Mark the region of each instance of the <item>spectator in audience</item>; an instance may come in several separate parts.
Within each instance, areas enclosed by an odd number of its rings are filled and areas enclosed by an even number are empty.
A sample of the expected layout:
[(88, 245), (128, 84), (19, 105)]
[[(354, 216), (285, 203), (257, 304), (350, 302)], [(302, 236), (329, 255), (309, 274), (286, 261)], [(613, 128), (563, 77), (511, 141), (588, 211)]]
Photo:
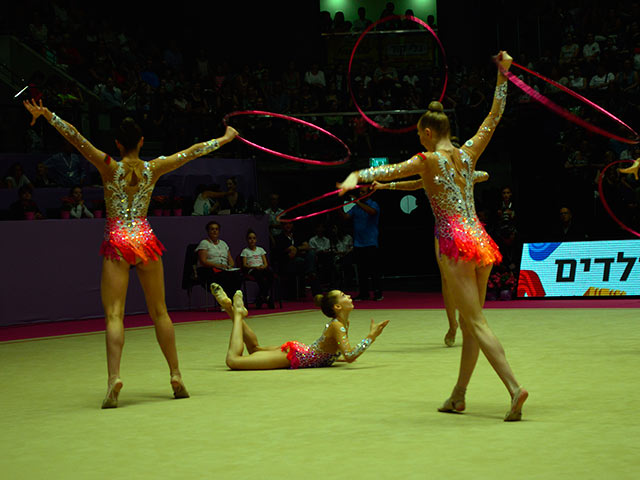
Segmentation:
[(5, 181), (7, 185), (7, 188), (16, 189), (25, 186), (32, 187), (31, 182), (25, 174), (22, 166), (20, 162), (15, 162), (9, 168), (7, 176), (5, 177)]
[(81, 158), (76, 152), (72, 145), (63, 138), (61, 138), (61, 150), (47, 159), (45, 163), (54, 180), (59, 186), (66, 187), (71, 187), (75, 185), (82, 185), (86, 177)]
[(366, 8), (362, 6), (358, 8), (358, 18), (352, 22), (352, 32), (361, 32), (363, 31), (372, 24), (372, 21), (366, 17)]
[(335, 277), (334, 272), (335, 259), (330, 240), (325, 234), (326, 228), (324, 222), (318, 222), (315, 228), (315, 235), (309, 239), (309, 246), (313, 251), (315, 258), (315, 264), (316, 274), (319, 278), (333, 283)]
[(616, 82), (622, 96), (625, 101), (635, 104), (637, 103), (640, 82), (638, 72), (633, 69), (633, 64), (631, 58), (626, 58), (621, 69), (616, 76)]
[(222, 286), (225, 292), (234, 292), (240, 288), (241, 283), (240, 272), (239, 268), (236, 268), (229, 247), (225, 241), (220, 238), (221, 225), (215, 221), (211, 221), (206, 224), (205, 229), (207, 233), (207, 237), (200, 242), (196, 248), (196, 252), (198, 256), (198, 263), (197, 274), (199, 278), (204, 279), (207, 285), (214, 282)]
[(238, 184), (238, 180), (236, 176), (230, 177), (226, 180), (226, 186), (227, 190), (220, 199), (220, 212), (228, 211), (232, 214), (243, 213), (246, 211), (246, 201), (243, 194), (237, 190)]
[(257, 235), (253, 230), (249, 229), (247, 233), (247, 247), (243, 249), (240, 255), (242, 260), (242, 267), (247, 277), (256, 281), (259, 288), (259, 292), (256, 301), (256, 308), (260, 309), (265, 302), (270, 308), (274, 308), (273, 298), (271, 297), (271, 293), (273, 281), (273, 272), (270, 268), (268, 263), (266, 251), (261, 247), (257, 245)]
[(334, 16), (332, 28), (332, 33), (346, 33), (350, 31), (352, 26), (351, 22), (345, 20), (344, 12), (340, 11), (337, 11)]
[(70, 195), (69, 199), (71, 208), (70, 209), (70, 216), (77, 219), (84, 218), (94, 218), (93, 214), (88, 208), (85, 204), (83, 197), (83, 192), (81, 186), (78, 185), (71, 188)]
[(57, 186), (56, 182), (49, 176), (48, 169), (45, 163), (41, 161), (37, 163), (36, 170), (36, 175), (34, 178), (33, 185), (38, 188), (53, 187)]
[[(380, 207), (370, 196), (362, 200), (357, 201), (347, 214), (341, 211), (343, 218), (353, 220), (354, 244), (354, 260), (358, 267), (359, 285), (360, 292), (354, 300), (369, 300), (370, 284), (374, 295), (374, 300), (378, 301), (383, 299), (381, 269), (381, 260), (379, 252), (379, 223)], [(369, 192), (370, 187), (363, 187), (356, 194), (360, 196)], [(371, 285), (368, 281), (371, 276)]]
[[(395, 19), (379, 24), (376, 28), (376, 30), (387, 30), (385, 31), (393, 30), (397, 30), (401, 28), (401, 24), (399, 19)], [(395, 15), (395, 6), (393, 2), (387, 2), (383, 10), (380, 15), (380, 19)]]
[(588, 64), (595, 63), (599, 60), (600, 56), (600, 47), (598, 42), (596, 41), (593, 33), (588, 33), (586, 36), (586, 40), (582, 50), (583, 58)]
[(41, 219), (43, 217), (36, 203), (32, 197), (32, 189), (30, 185), (24, 185), (18, 188), (18, 200), (10, 205), (9, 210), (9, 217), (14, 220), (34, 219)]
[(586, 91), (588, 85), (586, 78), (582, 73), (579, 67), (575, 66), (570, 69), (570, 73), (568, 79), (568, 87), (572, 89), (577, 91), (582, 92)]
[(331, 246), (334, 253), (335, 269), (339, 276), (340, 288), (345, 289), (351, 287), (353, 280), (353, 237), (349, 234), (337, 223), (332, 223), (330, 230), (330, 234)]
[(566, 35), (565, 41), (561, 47), (558, 58), (558, 63), (562, 65), (565, 64), (574, 64), (577, 60), (580, 52), (580, 48), (578, 44), (575, 40), (575, 37), (571, 32)]
[(516, 213), (513, 200), (513, 193), (511, 187), (507, 186), (504, 186), (501, 191), (501, 197), (497, 212), (497, 221), (499, 228), (511, 227), (513, 231), (517, 231), (516, 220)]
[(282, 74), (282, 80), (283, 86), (285, 90), (288, 94), (290, 98), (295, 97), (298, 93), (300, 89), (302, 82), (301, 76), (299, 71), (297, 70), (295, 62), (292, 59), (285, 70)]
[(583, 228), (579, 227), (575, 222), (573, 218), (573, 213), (570, 207), (566, 206), (562, 206), (558, 211), (559, 216), (553, 227), (550, 240), (555, 241), (584, 241), (588, 238)]
[(296, 232), (294, 232), (294, 222), (284, 222), (282, 228), (282, 233), (276, 237), (273, 258), (277, 265), (277, 270), (281, 275), (285, 283), (285, 298), (295, 298), (295, 293), (297, 290), (296, 283), (299, 279), (303, 279), (303, 285), (310, 284), (313, 295), (319, 294), (321, 290), (319, 283), (315, 274), (315, 258), (314, 253), (307, 242), (299, 239)]
[(95, 89), (96, 92), (99, 96), (105, 107), (110, 110), (123, 108), (123, 98), (121, 89), (116, 86), (112, 77), (109, 77), (104, 84), (98, 84)]
[(603, 63), (599, 63), (597, 67), (596, 72), (592, 77), (589, 82), (589, 88), (596, 93), (601, 94), (607, 92), (615, 80), (615, 75), (611, 72), (608, 71)]
[(280, 197), (278, 193), (271, 193), (269, 197), (269, 207), (265, 210), (265, 214), (269, 216), (269, 232), (271, 244), (272, 248), (275, 243), (275, 238), (282, 233), (282, 224), (276, 218), (284, 211), (279, 205), (279, 199)]
[(213, 184), (208, 186), (201, 184), (196, 187), (195, 192), (196, 196), (193, 207), (192, 215), (197, 216), (216, 215), (220, 209), (220, 203), (219, 199), (223, 197), (225, 193), (219, 191), (218, 185)]
[(325, 75), (323, 70), (321, 70), (318, 63), (315, 61), (305, 73), (304, 78), (304, 82), (311, 87), (315, 89), (322, 90), (326, 89), (326, 80)]

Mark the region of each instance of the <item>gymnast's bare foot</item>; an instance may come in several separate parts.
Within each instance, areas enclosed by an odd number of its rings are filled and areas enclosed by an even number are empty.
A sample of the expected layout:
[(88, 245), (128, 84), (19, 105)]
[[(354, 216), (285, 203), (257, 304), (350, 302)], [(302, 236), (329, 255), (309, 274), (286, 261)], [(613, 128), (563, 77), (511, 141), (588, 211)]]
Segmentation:
[(451, 327), (446, 334), (444, 338), (444, 342), (446, 346), (451, 347), (455, 344), (456, 329), (452, 330)]
[(504, 421), (510, 422), (511, 421), (520, 421), (522, 417), (522, 413), (521, 410), (524, 403), (527, 399), (529, 394), (527, 390), (521, 386), (517, 388), (512, 397), (511, 408), (509, 412), (505, 415)]
[(241, 290), (237, 290), (234, 295), (233, 298), (233, 306), (235, 311), (237, 311), (244, 317), (248, 316), (248, 312), (244, 304), (243, 299), (243, 295)]
[(231, 309), (232, 303), (222, 287), (216, 283), (211, 283), (210, 288), (211, 293), (212, 293), (223, 310), (227, 310)]
[(102, 403), (102, 409), (113, 408), (117, 407), (119, 393), (123, 386), (123, 383), (120, 378), (116, 378), (108, 384), (108, 390), (106, 395)]
[(175, 399), (189, 398), (190, 396), (183, 382), (180, 374), (173, 374), (170, 381), (172, 387)]

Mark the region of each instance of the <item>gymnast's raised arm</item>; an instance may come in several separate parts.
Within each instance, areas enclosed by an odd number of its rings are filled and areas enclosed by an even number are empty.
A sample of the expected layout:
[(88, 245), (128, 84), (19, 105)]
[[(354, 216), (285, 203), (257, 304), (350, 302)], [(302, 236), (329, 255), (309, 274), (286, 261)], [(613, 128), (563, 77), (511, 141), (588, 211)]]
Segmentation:
[(31, 125), (34, 125), (38, 117), (42, 116), (91, 163), (96, 167), (101, 174), (105, 172), (109, 169), (108, 162), (104, 161), (108, 156), (103, 152), (92, 145), (87, 139), (83, 137), (73, 125), (63, 120), (43, 105), (42, 100), (37, 104), (33, 99), (30, 101), (24, 101), (23, 104), (32, 116)]
[(174, 170), (194, 159), (212, 152), (216, 150), (223, 145), (232, 141), (239, 133), (234, 128), (227, 126), (225, 133), (222, 137), (195, 144), (188, 148), (175, 154), (165, 157), (160, 157), (154, 160), (155, 169), (160, 175)]
[(368, 183), (378, 180), (394, 180), (399, 178), (403, 178), (418, 174), (424, 171), (424, 163), (426, 159), (424, 154), (417, 154), (407, 161), (396, 164), (384, 165), (361, 170), (353, 172), (341, 183), (336, 186), (341, 189), (340, 196), (346, 192), (355, 188), (359, 182)]
[(475, 135), (461, 147), (466, 150), (472, 160), (474, 168), (477, 161), (491, 139), (504, 111), (506, 103), (507, 87), (508, 82), (507, 77), (501, 70), (509, 71), (513, 58), (506, 52), (502, 51), (497, 55), (498, 69), (496, 86), (493, 103), (489, 113)]

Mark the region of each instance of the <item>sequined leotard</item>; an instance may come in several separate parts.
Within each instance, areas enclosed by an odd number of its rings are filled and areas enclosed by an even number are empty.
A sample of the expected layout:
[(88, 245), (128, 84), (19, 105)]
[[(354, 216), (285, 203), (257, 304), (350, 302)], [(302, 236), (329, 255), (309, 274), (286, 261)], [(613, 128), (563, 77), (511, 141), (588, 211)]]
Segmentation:
[[(141, 168), (136, 172), (140, 177), (135, 187), (128, 187), (132, 171), (127, 172), (120, 161), (114, 170), (112, 179), (105, 181), (105, 198), (107, 210), (107, 219), (105, 227), (104, 238), (100, 251), (101, 254), (110, 259), (117, 260), (121, 257), (130, 264), (135, 264), (138, 258), (145, 262), (149, 260), (157, 260), (165, 248), (156, 237), (146, 217), (147, 211), (154, 185), (153, 162), (143, 162)], [(134, 189), (132, 196), (127, 192)]]
[(422, 177), (423, 185), (429, 199), (435, 219), (435, 235), (438, 240), (440, 252), (450, 258), (476, 262), (480, 265), (486, 265), (500, 263), (502, 257), (496, 244), (489, 236), (478, 218), (475, 210), (473, 189), (474, 179), (477, 175), (475, 168), (478, 158), (490, 140), (505, 108), (507, 81), (497, 86), (491, 111), (474, 137), (466, 142), (462, 148), (445, 152), (421, 153), (402, 163), (369, 168), (358, 172), (359, 181), (370, 182), (374, 180), (392, 180), (418, 174)]
[(338, 349), (331, 352), (326, 351), (322, 348), (327, 339), (326, 334), (333, 322), (338, 322), (334, 318), (330, 323), (326, 324), (322, 334), (312, 345), (308, 345), (295, 341), (290, 341), (285, 343), (280, 347), (282, 352), (287, 352), (287, 357), (291, 364), (290, 369), (329, 367), (339, 358), (342, 350), (346, 359), (354, 359), (363, 353), (372, 343), (371, 339), (367, 337), (360, 342), (355, 348), (350, 348), (346, 329), (343, 325), (339, 327), (339, 334), (336, 339)]
[(104, 238), (100, 251), (105, 257), (114, 260), (123, 259), (133, 266), (141, 261), (157, 260), (165, 248), (157, 239), (146, 217), (149, 204), (154, 187), (160, 176), (181, 166), (191, 160), (216, 150), (219, 146), (217, 139), (198, 144), (170, 157), (163, 156), (151, 161), (117, 162), (95, 148), (71, 125), (53, 114), (50, 123), (98, 169), (103, 181), (107, 215)]

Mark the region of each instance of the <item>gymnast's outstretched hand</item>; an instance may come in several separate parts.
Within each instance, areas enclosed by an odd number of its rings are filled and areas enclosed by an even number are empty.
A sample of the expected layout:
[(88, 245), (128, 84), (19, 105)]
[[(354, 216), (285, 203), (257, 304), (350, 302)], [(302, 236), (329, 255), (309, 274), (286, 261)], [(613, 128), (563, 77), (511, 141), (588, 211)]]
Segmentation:
[(39, 101), (39, 104), (35, 102), (32, 98), (30, 101), (28, 100), (23, 101), (23, 104), (32, 116), (32, 120), (30, 125), (33, 126), (38, 118), (43, 115), (47, 121), (51, 120), (53, 114), (43, 105), (42, 100)]
[(629, 173), (633, 174), (636, 180), (640, 179), (639, 178), (638, 176), (638, 172), (640, 165), (640, 158), (639, 158), (635, 160), (632, 166), (627, 168), (621, 169), (619, 169), (619, 172), (625, 174), (629, 174)]
[(358, 184), (358, 172), (353, 172), (341, 183), (336, 183), (337, 187), (341, 190), (339, 196), (344, 195), (347, 191), (352, 190), (356, 188)]
[(385, 320), (381, 322), (376, 324), (372, 318), (371, 320), (370, 331), (369, 335), (374, 338), (377, 338), (382, 332), (389, 322), (389, 320)]
[(513, 59), (506, 51), (501, 51), (495, 56), (496, 60), (499, 65), (503, 70), (507, 71), (509, 70), (512, 63)]

